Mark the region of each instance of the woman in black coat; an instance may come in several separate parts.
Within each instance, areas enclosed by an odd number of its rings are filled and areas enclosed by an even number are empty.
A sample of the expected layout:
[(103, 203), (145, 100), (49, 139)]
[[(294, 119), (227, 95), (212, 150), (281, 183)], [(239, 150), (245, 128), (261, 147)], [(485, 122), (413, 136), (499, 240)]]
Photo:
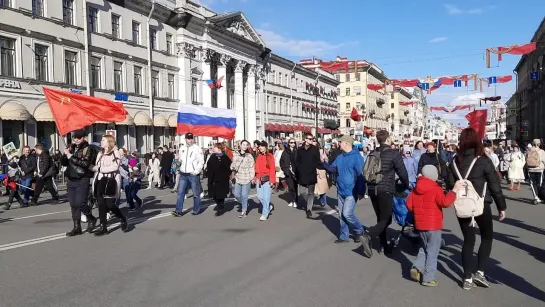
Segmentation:
[[(448, 189), (452, 189), (456, 181), (460, 180), (455, 168), (456, 166), (461, 176), (466, 176), (478, 193), (485, 192), (483, 215), (473, 217), (480, 231), (481, 243), (478, 253), (477, 269), (475, 273), (473, 254), (476, 238), (475, 229), (472, 224), (472, 218), (458, 218), (464, 239), (462, 250), (462, 263), (464, 270), (463, 288), (468, 291), (477, 285), (483, 287), (489, 287), (489, 284), (484, 275), (485, 266), (490, 256), (491, 252), (493, 237), (493, 223), (491, 205), (494, 200), (499, 214), (499, 220), (501, 221), (505, 218), (506, 202), (501, 187), (501, 180), (490, 158), (484, 155), (484, 147), (479, 137), (474, 129), (470, 128), (466, 128), (461, 132), (459, 144), (460, 146), (456, 157), (449, 166), (448, 175), (446, 183)], [(470, 166), (475, 159), (475, 163), (467, 175)]]
[(418, 163), (418, 167), (417, 174), (420, 175), (424, 166), (429, 165), (433, 165), (438, 169), (439, 177), (444, 180), (447, 178), (447, 168), (445, 163), (441, 159), (439, 154), (436, 150), (436, 146), (434, 142), (430, 142), (426, 144), (427, 152), (421, 155)]
[(210, 157), (207, 163), (206, 172), (208, 180), (208, 195), (216, 202), (216, 216), (219, 216), (225, 213), (224, 202), (230, 192), (230, 186), (229, 184), (231, 172), (230, 166), (232, 161), (224, 152), (225, 148), (223, 143), (215, 144), (210, 153)]

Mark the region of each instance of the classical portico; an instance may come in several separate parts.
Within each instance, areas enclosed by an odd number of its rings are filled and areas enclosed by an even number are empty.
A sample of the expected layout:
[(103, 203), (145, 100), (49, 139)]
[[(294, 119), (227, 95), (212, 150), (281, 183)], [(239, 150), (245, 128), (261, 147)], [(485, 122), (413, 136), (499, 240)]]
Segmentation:
[[(179, 98), (184, 103), (190, 103), (207, 107), (235, 109), (237, 126), (235, 140), (246, 139), (252, 141), (257, 138), (258, 127), (256, 109), (256, 89), (261, 90), (262, 86), (266, 59), (263, 55), (266, 49), (263, 42), (242, 13), (220, 14), (208, 19), (204, 24), (196, 24), (194, 28), (190, 26), (182, 30), (183, 36), (178, 35), (178, 62), (180, 70), (179, 83)], [(206, 146), (213, 142), (212, 137), (202, 137), (200, 141), (201, 145)], [(212, 88), (207, 84), (206, 80), (221, 81), (221, 86)]]

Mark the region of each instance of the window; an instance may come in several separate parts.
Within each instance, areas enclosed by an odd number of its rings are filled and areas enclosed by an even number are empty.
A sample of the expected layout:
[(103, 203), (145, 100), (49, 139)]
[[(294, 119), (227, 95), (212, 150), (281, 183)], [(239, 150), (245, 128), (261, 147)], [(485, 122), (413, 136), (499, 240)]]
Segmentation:
[(274, 84), (276, 83), (276, 73), (273, 69), (272, 74), (272, 80), (269, 81)]
[(157, 50), (158, 49), (157, 44), (157, 30), (152, 28), (150, 28), (150, 45), (153, 50)]
[(270, 96), (267, 95), (266, 99), (266, 103), (265, 110), (267, 110), (268, 113), (269, 109), (270, 101)]
[(136, 44), (140, 44), (140, 24), (137, 22), (133, 21), (132, 24), (132, 42)]
[(351, 105), (350, 107), (350, 103), (346, 103), (346, 110), (349, 111), (350, 111)]
[(48, 81), (48, 46), (41, 45), (35, 44), (35, 76), (37, 80), (46, 81)]
[(39, 16), (43, 17), (44, 15), (44, 5), (43, 0), (32, 0), (32, 14), (35, 16)]
[(112, 13), (111, 17), (112, 31), (112, 36), (119, 39), (121, 35), (120, 30), (120, 16)]
[(4, 76), (8, 76), (15, 77), (15, 39), (8, 38), (0, 36), (0, 75)]
[(168, 74), (168, 98), (173, 99), (174, 99), (174, 75), (172, 74)]
[(282, 85), (282, 74), (280, 71), (278, 74), (278, 84), (281, 85)]
[(361, 74), (359, 73), (355, 73), (355, 75), (356, 81), (360, 81), (360, 78)]
[(346, 91), (346, 96), (350, 96), (350, 89), (348, 86), (345, 91)]
[(288, 74), (285, 74), (285, 85), (286, 87), (290, 86), (289, 81)]
[(350, 73), (346, 73), (348, 74), (345, 74), (346, 82), (350, 82)]
[(100, 78), (101, 72), (101, 58), (97, 57), (91, 57), (91, 65), (90, 63), (91, 69), (91, 78), (90, 87), (95, 88), (100, 88), (101, 84), (101, 76)]
[(191, 98), (193, 103), (199, 102), (198, 101), (198, 94), (197, 90), (198, 78), (192, 78), (191, 83)]
[(121, 62), (114, 61), (114, 90), (117, 92), (122, 92), (123, 90), (123, 63)]
[(394, 106), (394, 103), (391, 103), (391, 107), (393, 110)]
[(272, 113), (276, 113), (276, 105), (277, 101), (276, 97), (273, 97), (273, 104), (272, 104), (270, 112)]
[(350, 127), (351, 125), (351, 119), (347, 118), (346, 121), (346, 127)]
[(98, 9), (90, 6), (88, 8), (88, 13), (89, 31), (93, 33), (98, 33)]
[(65, 24), (73, 25), (73, 0), (63, 0), (63, 20)]
[(166, 50), (167, 54), (172, 54), (172, 40), (173, 36), (171, 34), (167, 34), (166, 37)]
[(65, 83), (71, 85), (77, 85), (77, 77), (76, 79), (77, 71), (77, 52), (65, 51), (64, 55), (65, 59), (64, 58), (65, 70)]
[(340, 81), (340, 75), (338, 74), (336, 74), (335, 77), (337, 81)]
[(361, 88), (360, 86), (356, 86), (355, 88), (354, 86), (354, 91), (356, 95), (361, 95)]
[(0, 0), (0, 7), (11, 7), (11, 0)]
[(279, 114), (285, 113), (284, 106), (283, 98), (279, 98), (279, 112), (277, 113), (281, 113)]
[(137, 94), (142, 94), (142, 68), (137, 66), (134, 66), (134, 93)]
[(159, 95), (159, 71), (153, 70), (152, 73), (151, 77), (152, 79), (152, 93), (153, 97), (158, 97)]

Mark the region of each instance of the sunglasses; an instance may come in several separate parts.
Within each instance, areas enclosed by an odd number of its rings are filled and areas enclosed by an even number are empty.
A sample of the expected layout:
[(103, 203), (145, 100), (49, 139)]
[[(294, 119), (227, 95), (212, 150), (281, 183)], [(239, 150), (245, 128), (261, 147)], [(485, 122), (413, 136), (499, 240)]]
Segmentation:
[(313, 141), (313, 139), (311, 138), (306, 138), (306, 140)]
[(295, 144), (295, 142), (289, 142), (289, 144)]

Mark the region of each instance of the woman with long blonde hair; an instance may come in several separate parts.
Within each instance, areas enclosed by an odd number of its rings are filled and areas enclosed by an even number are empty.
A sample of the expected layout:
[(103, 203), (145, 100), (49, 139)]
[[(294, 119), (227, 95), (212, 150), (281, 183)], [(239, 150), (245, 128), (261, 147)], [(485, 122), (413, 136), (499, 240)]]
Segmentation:
[(128, 229), (127, 219), (116, 205), (116, 200), (120, 198), (121, 182), (121, 176), (119, 170), (121, 164), (119, 151), (116, 145), (116, 141), (114, 137), (110, 135), (104, 135), (101, 141), (101, 151), (98, 153), (96, 165), (92, 167), (95, 174), (93, 181), (93, 192), (97, 200), (98, 204), (100, 224), (100, 229), (94, 233), (96, 237), (108, 234), (107, 223), (107, 212), (110, 211), (121, 220), (121, 228), (125, 233)]

